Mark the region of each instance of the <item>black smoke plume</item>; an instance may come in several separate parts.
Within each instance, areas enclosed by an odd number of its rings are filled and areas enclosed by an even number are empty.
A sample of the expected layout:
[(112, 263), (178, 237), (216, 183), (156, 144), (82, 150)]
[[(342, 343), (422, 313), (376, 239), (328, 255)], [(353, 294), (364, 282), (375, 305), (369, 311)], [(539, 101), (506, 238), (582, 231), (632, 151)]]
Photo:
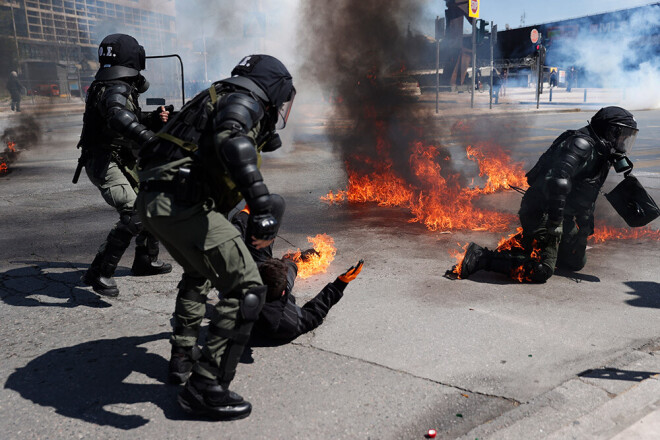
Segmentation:
[[(332, 2), (313, 0), (301, 3), (303, 23), (301, 40), (305, 60), (300, 69), (306, 79), (318, 82), (325, 93), (335, 119), (348, 122), (331, 129), (329, 135), (332, 143), (341, 153), (351, 169), (360, 173), (370, 173), (370, 164), (383, 160), (383, 150), (391, 158), (394, 172), (415, 186), (421, 184), (411, 171), (409, 163), (411, 149), (415, 142), (423, 142), (439, 149), (443, 177), (458, 173), (447, 149), (438, 144), (440, 136), (450, 134), (455, 120), (451, 115), (441, 118), (433, 113), (434, 109), (414, 101), (401, 85), (400, 80), (411, 70), (429, 67), (428, 51), (429, 43), (427, 38), (411, 30), (411, 24), (423, 21), (425, 0), (368, 0), (362, 1), (340, 0)], [(462, 139), (467, 140), (466, 132), (462, 131)], [(356, 156), (369, 159), (355, 161)], [(430, 59), (435, 65), (435, 55)]]
[(9, 171), (9, 165), (17, 160), (21, 151), (27, 150), (35, 146), (40, 142), (42, 134), (41, 126), (34, 116), (22, 114), (14, 124), (4, 130), (0, 138), (1, 145), (4, 146), (4, 151), (0, 155), (0, 175)]

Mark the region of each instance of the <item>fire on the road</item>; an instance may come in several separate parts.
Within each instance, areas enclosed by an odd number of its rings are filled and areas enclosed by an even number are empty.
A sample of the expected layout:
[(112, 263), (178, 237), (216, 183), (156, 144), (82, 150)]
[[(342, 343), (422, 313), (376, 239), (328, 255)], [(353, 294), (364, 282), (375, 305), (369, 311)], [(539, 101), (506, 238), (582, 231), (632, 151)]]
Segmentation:
[(18, 152), (16, 148), (16, 143), (11, 140), (6, 140), (6, 147), (4, 151), (0, 156), (0, 174), (6, 174), (9, 170), (8, 164), (16, 159)]
[[(479, 176), (487, 179), (482, 188), (473, 184), (467, 187), (461, 187), (459, 174), (442, 175), (442, 161), (449, 159), (441, 157), (439, 148), (417, 141), (413, 146), (409, 159), (410, 168), (414, 173), (419, 184), (408, 183), (392, 171), (393, 163), (385, 148), (378, 148), (383, 157), (379, 163), (364, 157), (354, 157), (352, 162), (346, 164), (348, 171), (348, 185), (346, 190), (331, 191), (321, 199), (331, 203), (346, 201), (350, 203), (376, 202), (379, 206), (400, 207), (406, 208), (415, 216), (409, 221), (423, 223), (431, 231), (468, 230), (488, 230), (492, 231), (505, 230), (515, 219), (514, 215), (480, 209), (473, 205), (473, 201), (482, 195), (494, 193), (506, 189), (510, 186), (527, 187), (521, 163), (512, 163), (510, 158), (502, 149), (491, 145), (483, 149), (471, 146), (466, 147), (466, 154), (468, 159), (477, 163), (479, 167)], [(356, 163), (370, 167), (374, 171), (362, 175), (352, 167)]]
[[(660, 241), (660, 231), (651, 229), (648, 227), (637, 228), (633, 229), (629, 228), (617, 228), (602, 224), (595, 226), (594, 233), (587, 239), (591, 244), (602, 243), (611, 240), (630, 240), (639, 239)], [(503, 237), (498, 243), (496, 251), (518, 250), (521, 254), (524, 250), (522, 243), (522, 228), (518, 227), (516, 232), (507, 237)], [(461, 250), (452, 249), (449, 254), (457, 261), (452, 271), (457, 278), (461, 278), (460, 269), (469, 243), (462, 245), (458, 243)], [(522, 266), (513, 269), (510, 275), (511, 279), (521, 282), (530, 281), (526, 277)], [(534, 241), (532, 245), (533, 249), (529, 257), (532, 260), (540, 261), (539, 249)]]

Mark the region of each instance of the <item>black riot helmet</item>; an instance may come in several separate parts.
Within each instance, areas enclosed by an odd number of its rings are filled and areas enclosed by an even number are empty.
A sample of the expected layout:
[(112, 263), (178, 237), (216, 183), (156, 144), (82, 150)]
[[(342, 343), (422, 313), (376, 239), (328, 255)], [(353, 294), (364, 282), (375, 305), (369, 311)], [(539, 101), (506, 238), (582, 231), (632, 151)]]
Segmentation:
[(100, 44), (98, 51), (100, 67), (95, 77), (98, 80), (110, 80), (125, 77), (134, 77), (138, 75), (140, 71), (145, 69), (145, 52), (144, 47), (140, 45), (134, 37), (124, 34), (112, 34), (105, 37)]
[(611, 154), (618, 155), (624, 155), (630, 152), (635, 141), (638, 131), (636, 120), (630, 112), (620, 107), (612, 106), (601, 108), (591, 119), (590, 124), (602, 142), (608, 149)]
[[(266, 104), (275, 114), (278, 123), (276, 128), (281, 129), (286, 125), (296, 92), (292, 81), (292, 77), (283, 63), (276, 58), (268, 55), (251, 55), (243, 58), (231, 73), (232, 77), (223, 81), (241, 86), (250, 90)], [(241, 79), (245, 77), (258, 86), (257, 91)]]

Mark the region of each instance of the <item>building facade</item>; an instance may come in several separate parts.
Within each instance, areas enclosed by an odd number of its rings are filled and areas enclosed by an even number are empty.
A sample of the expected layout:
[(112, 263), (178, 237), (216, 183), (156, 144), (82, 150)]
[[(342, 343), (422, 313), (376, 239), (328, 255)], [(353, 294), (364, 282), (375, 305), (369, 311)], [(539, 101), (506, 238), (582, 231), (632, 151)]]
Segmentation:
[(145, 48), (148, 54), (172, 53), (176, 45), (175, 9), (174, 0), (0, 0), (0, 46), (2, 75), (16, 69), (31, 93), (54, 93), (54, 85), (58, 86), (61, 93), (80, 94), (98, 68), (97, 57), (98, 44), (105, 35), (113, 33), (126, 33), (135, 37)]

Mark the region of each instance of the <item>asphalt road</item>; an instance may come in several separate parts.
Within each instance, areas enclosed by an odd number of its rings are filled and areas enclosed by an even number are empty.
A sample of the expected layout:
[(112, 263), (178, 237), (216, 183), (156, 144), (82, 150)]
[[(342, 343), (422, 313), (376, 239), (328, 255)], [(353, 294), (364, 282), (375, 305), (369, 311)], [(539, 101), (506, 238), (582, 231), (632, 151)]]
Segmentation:
[[(78, 185), (71, 185), (82, 115), (43, 116), (44, 138), (38, 147), (22, 152), (9, 174), (0, 178), (0, 334), (4, 349), (0, 364), (0, 433), (7, 439), (136, 438), (421, 439), (430, 427), (438, 430), (438, 438), (541, 438), (579, 429), (592, 429), (578, 438), (609, 438), (648, 413), (648, 404), (658, 401), (655, 390), (600, 418), (594, 412), (648, 380), (660, 371), (660, 319), (659, 242), (617, 239), (590, 247), (587, 266), (578, 274), (560, 272), (544, 285), (515, 284), (496, 274), (480, 273), (469, 280), (451, 281), (441, 276), (454, 262), (448, 251), (469, 240), (493, 246), (502, 233), (474, 232), (437, 233), (409, 221), (408, 212), (369, 205), (328, 205), (318, 200), (329, 191), (344, 188), (347, 180), (341, 160), (324, 135), (325, 118), (309, 116), (284, 138), (291, 143), (265, 161), (263, 170), (270, 189), (285, 196), (288, 206), (280, 236), (304, 249), (307, 236), (325, 232), (334, 238), (338, 251), (328, 273), (297, 282), (295, 293), (304, 302), (360, 258), (365, 260), (364, 270), (319, 329), (285, 346), (249, 348), (231, 387), (253, 403), (253, 414), (243, 421), (221, 423), (189, 419), (174, 402), (178, 387), (166, 385), (169, 322), (181, 269), (160, 277), (138, 278), (129, 276), (132, 248), (128, 250), (116, 275), (121, 294), (112, 300), (99, 297), (78, 281), (117, 216), (83, 174)], [(515, 120), (516, 133), (509, 146), (515, 159), (531, 163), (563, 129), (580, 127), (594, 112), (568, 112), (464, 117), (485, 124)], [(655, 199), (660, 201), (660, 111), (635, 112), (641, 129), (632, 157), (636, 173)], [(494, 195), (488, 203), (515, 214), (520, 196), (511, 192)], [(599, 201), (597, 215), (623, 227), (604, 200)], [(276, 253), (292, 248), (284, 240), (277, 241)], [(452, 138), (440, 129), (441, 142), (452, 144)], [(611, 188), (619, 180), (612, 174), (606, 186)], [(0, 128), (13, 122), (4, 117)], [(650, 225), (658, 230), (660, 219)]]

